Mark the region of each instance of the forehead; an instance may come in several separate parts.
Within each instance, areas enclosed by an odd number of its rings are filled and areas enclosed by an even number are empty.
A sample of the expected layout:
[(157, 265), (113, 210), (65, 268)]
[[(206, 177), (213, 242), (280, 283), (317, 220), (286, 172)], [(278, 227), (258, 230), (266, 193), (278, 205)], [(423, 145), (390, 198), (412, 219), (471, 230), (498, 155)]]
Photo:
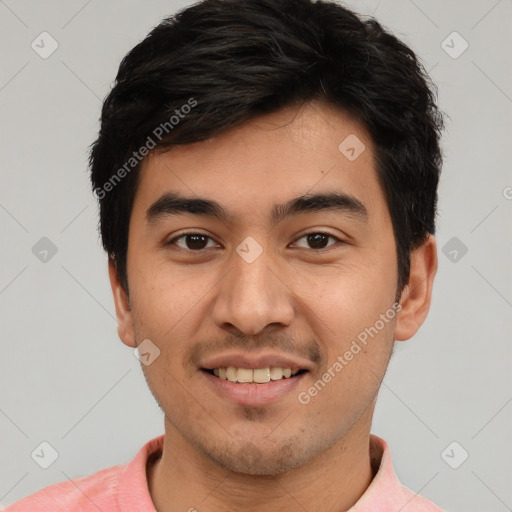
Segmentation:
[(364, 127), (345, 112), (323, 103), (311, 103), (300, 107), (290, 107), (252, 120), (207, 140), (174, 147), (166, 153), (152, 152), (142, 163), (133, 211), (138, 216), (145, 215), (148, 208), (167, 192), (175, 192), (181, 196), (214, 199), (234, 218), (238, 216), (264, 217), (270, 221), (276, 204), (283, 204), (296, 197), (315, 194), (327, 191), (344, 193), (357, 199), (364, 205), (370, 217), (387, 209), (376, 175), (373, 144)]

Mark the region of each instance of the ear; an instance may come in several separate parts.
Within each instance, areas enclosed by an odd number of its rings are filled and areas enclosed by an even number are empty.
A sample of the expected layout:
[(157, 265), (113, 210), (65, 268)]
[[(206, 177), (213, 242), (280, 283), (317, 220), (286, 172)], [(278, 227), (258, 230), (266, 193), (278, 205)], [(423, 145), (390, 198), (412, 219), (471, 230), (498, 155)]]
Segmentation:
[(118, 321), (118, 335), (122, 342), (128, 346), (136, 348), (136, 339), (133, 324), (132, 314), (130, 305), (129, 296), (123, 288), (120, 282), (115, 264), (111, 258), (109, 258), (108, 265), (109, 276), (115, 305), (117, 321)]
[(410, 270), (410, 275), (408, 283), (404, 288), (400, 301), (402, 307), (398, 314), (395, 329), (395, 340), (402, 341), (409, 339), (416, 333), (426, 318), (430, 307), (434, 279), (437, 271), (438, 264), (436, 240), (433, 235), (429, 235), (428, 239), (419, 247), (411, 251)]

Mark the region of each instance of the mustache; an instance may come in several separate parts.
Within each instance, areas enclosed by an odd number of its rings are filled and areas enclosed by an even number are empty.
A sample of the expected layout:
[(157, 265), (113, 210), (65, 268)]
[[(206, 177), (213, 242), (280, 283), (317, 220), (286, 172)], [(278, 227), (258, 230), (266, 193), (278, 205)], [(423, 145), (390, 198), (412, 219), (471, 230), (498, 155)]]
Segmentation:
[(242, 334), (233, 334), (232, 336), (214, 341), (209, 341), (198, 343), (191, 347), (188, 355), (186, 359), (190, 365), (197, 366), (200, 359), (211, 354), (215, 354), (228, 349), (237, 349), (243, 352), (261, 351), (261, 349), (268, 348), (276, 349), (282, 352), (292, 355), (300, 356), (308, 359), (315, 364), (319, 364), (324, 360), (319, 345), (315, 340), (311, 339), (303, 341), (298, 341), (292, 337), (288, 336), (268, 334), (257, 337), (249, 337)]

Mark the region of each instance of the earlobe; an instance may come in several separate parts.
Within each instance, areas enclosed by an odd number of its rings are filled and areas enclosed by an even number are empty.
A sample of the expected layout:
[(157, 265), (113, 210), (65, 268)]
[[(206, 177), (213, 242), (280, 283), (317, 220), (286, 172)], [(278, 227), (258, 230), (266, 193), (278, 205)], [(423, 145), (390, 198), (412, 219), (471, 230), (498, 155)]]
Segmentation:
[(111, 258), (109, 258), (108, 265), (109, 276), (114, 300), (117, 320), (118, 322), (118, 335), (122, 342), (128, 346), (133, 347), (137, 347), (136, 342), (129, 296), (121, 285), (115, 264)]
[(438, 268), (437, 247), (436, 241), (433, 235), (429, 235), (428, 239), (419, 247), (411, 252), (410, 271), (410, 275), (408, 283), (404, 288), (400, 301), (401, 309), (397, 317), (395, 328), (395, 340), (402, 341), (409, 339), (417, 332), (427, 316), (430, 306), (434, 279)]

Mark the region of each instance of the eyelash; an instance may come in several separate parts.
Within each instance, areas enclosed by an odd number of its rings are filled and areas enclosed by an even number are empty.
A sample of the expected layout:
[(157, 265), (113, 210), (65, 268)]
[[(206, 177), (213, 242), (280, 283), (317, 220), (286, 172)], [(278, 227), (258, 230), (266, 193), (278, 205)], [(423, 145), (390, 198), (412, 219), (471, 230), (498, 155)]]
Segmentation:
[[(196, 235), (205, 237), (211, 240), (214, 239), (202, 233), (194, 232), (185, 232), (174, 238), (164, 245), (175, 245), (176, 241), (186, 237)], [(325, 232), (317, 231), (312, 231), (302, 235), (293, 242), (294, 243), (310, 235), (319, 234), (324, 235), (335, 240), (341, 244), (347, 243), (333, 235)], [(336, 243), (321, 249), (310, 249), (317, 253), (327, 252), (337, 245)], [(193, 250), (186, 248), (181, 247), (177, 246), (181, 249), (190, 253), (199, 253), (204, 252), (206, 248), (198, 250)]]

